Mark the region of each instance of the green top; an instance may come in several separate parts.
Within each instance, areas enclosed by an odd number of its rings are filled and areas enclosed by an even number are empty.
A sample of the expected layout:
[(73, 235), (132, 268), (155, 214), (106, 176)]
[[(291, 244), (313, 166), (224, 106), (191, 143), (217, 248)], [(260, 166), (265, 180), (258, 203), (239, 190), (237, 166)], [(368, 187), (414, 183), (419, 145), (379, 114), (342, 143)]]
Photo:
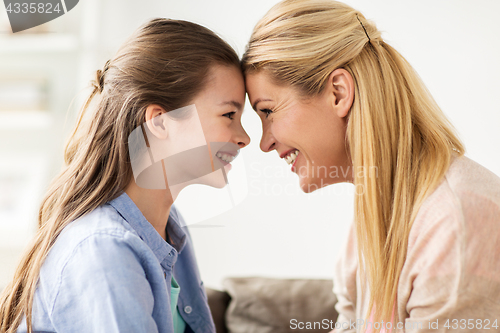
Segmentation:
[(181, 316), (177, 306), (178, 301), (178, 297), (180, 293), (180, 287), (175, 279), (173, 275), (172, 274), (171, 287), (171, 303), (172, 315), (174, 327), (174, 332), (177, 333), (184, 333), (186, 327), (186, 323), (185, 322)]

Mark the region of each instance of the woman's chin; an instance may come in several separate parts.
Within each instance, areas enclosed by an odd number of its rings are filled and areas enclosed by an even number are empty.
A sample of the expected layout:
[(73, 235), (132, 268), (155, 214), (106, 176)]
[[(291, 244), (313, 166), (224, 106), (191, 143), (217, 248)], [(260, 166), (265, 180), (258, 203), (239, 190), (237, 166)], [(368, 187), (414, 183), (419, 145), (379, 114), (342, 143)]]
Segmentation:
[(313, 179), (305, 177), (304, 178), (300, 177), (299, 181), (299, 185), (304, 193), (311, 193), (322, 188), (331, 184), (331, 183), (322, 179)]
[(299, 185), (301, 189), (304, 193), (311, 193), (318, 189), (318, 187), (314, 184), (311, 183), (309, 179), (305, 178), (300, 178), (299, 183)]

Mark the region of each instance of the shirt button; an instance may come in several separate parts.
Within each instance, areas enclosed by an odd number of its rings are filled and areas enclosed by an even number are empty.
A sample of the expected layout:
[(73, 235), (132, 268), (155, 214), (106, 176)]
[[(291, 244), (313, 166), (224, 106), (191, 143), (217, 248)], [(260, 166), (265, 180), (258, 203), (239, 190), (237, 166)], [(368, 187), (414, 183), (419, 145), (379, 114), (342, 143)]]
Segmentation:
[(187, 314), (190, 314), (192, 312), (192, 308), (191, 306), (187, 306), (184, 308), (184, 312)]

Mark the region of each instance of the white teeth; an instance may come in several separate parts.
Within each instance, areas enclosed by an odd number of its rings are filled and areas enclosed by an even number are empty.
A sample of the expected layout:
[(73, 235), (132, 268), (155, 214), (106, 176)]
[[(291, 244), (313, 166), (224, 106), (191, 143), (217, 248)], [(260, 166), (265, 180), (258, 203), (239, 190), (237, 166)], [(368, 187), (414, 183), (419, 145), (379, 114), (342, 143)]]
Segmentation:
[(219, 158), (228, 163), (230, 163), (234, 160), (235, 156), (223, 153), (217, 152), (216, 155)]
[(285, 157), (284, 158), (285, 160), (289, 165), (294, 163), (300, 151), (296, 150), (294, 152), (289, 155), (288, 155)]

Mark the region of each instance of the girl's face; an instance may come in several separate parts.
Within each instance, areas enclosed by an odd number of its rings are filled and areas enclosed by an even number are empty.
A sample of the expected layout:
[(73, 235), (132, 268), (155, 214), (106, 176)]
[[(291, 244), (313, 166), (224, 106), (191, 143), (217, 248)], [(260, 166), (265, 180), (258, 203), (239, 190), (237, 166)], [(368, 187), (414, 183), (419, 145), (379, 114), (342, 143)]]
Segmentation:
[(304, 192), (308, 193), (330, 184), (352, 180), (351, 170), (352, 164), (348, 157), (345, 137), (347, 124), (346, 118), (352, 102), (347, 106), (350, 96), (348, 91), (349, 87), (342, 87), (350, 79), (342, 72), (343, 77), (335, 77), (332, 73), (327, 86), (319, 96), (303, 99), (294, 88), (275, 84), (263, 71), (246, 76), (246, 86), (250, 102), (262, 121), (263, 133), (260, 145), (261, 150), (265, 152), (276, 150), (281, 158), (291, 165), (291, 171), (298, 174), (301, 188)]
[[(145, 162), (137, 158), (136, 166), (147, 165), (153, 159), (157, 161), (162, 160), (161, 165), (157, 162), (150, 166), (150, 170), (137, 178), (142, 177), (139, 186), (152, 189), (161, 189), (168, 185), (172, 193), (177, 193), (185, 187), (191, 184), (202, 184), (222, 189), (227, 183), (226, 173), (231, 169), (231, 162), (237, 155), (240, 149), (249, 144), (250, 139), (240, 123), (245, 99), (245, 90), (243, 76), (239, 68), (232, 66), (215, 65), (210, 69), (208, 78), (205, 86), (187, 106), (167, 112), (160, 106), (153, 103), (146, 108), (146, 135), (148, 139), (149, 155), (142, 156)], [(144, 171), (140, 169), (138, 173)]]
[[(243, 128), (241, 122), (241, 118), (245, 101), (245, 89), (243, 76), (239, 68), (232, 66), (216, 65), (211, 68), (205, 88), (194, 99), (191, 103), (196, 106), (205, 138), (206, 142), (210, 148), (210, 155), (212, 166), (216, 169), (224, 168), (227, 173), (231, 167), (230, 162), (237, 156), (238, 150), (249, 144), (250, 140), (249, 136)], [(207, 180), (208, 184), (216, 187), (220, 187), (226, 185)]]

